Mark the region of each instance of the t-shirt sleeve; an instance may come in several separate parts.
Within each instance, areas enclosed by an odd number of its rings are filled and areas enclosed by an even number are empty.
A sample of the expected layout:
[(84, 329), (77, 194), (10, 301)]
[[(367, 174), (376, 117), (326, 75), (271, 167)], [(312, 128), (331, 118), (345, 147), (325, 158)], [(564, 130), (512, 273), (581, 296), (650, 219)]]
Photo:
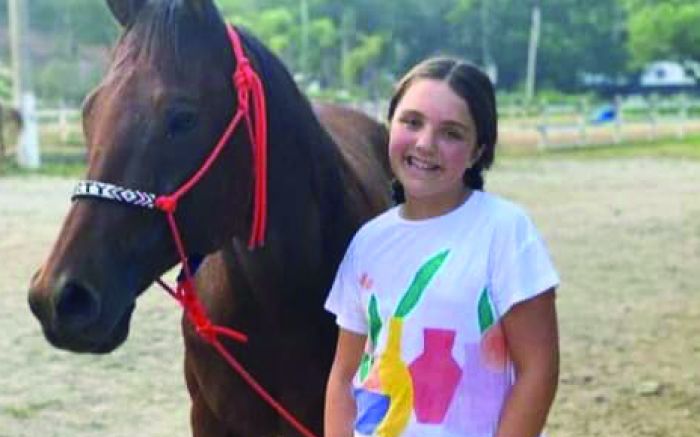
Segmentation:
[(504, 315), (516, 304), (536, 296), (559, 284), (559, 278), (545, 244), (530, 219), (523, 211), (518, 210), (515, 214), (507, 220), (503, 220), (496, 228), (493, 243), (491, 265), (491, 288), (494, 305), (499, 317)]
[(336, 316), (336, 322), (338, 326), (349, 331), (360, 334), (367, 334), (368, 329), (366, 315), (363, 309), (360, 296), (359, 277), (357, 273), (355, 256), (356, 242), (354, 238), (345, 254), (345, 255), (339, 266), (334, 282), (325, 303), (325, 309)]

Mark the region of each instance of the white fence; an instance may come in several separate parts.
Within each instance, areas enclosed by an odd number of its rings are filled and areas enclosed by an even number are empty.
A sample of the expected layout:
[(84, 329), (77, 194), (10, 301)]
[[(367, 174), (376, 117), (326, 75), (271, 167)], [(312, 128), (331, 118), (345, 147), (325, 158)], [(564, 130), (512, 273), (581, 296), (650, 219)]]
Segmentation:
[[(503, 147), (538, 149), (617, 144), (629, 141), (651, 141), (667, 138), (685, 139), (689, 135), (700, 135), (700, 99), (681, 95), (670, 97), (653, 96), (646, 98), (639, 97), (617, 98), (607, 103), (592, 103), (584, 97), (575, 104), (549, 104), (544, 102), (531, 106), (499, 105), (499, 142)], [(351, 106), (363, 111), (381, 121), (386, 120), (387, 102), (368, 102), (357, 102)], [(609, 117), (601, 117), (606, 110)]]
[[(673, 98), (617, 98), (608, 104), (592, 104), (582, 98), (578, 104), (542, 104), (537, 109), (515, 106), (506, 106), (499, 108), (500, 141), (509, 146), (534, 145), (539, 148), (546, 148), (603, 144), (618, 144), (627, 141), (654, 140), (673, 137), (683, 139), (692, 134), (700, 133), (700, 100), (681, 95)], [(40, 109), (37, 116), (42, 129), (54, 133), (60, 142), (66, 143), (71, 135), (81, 135), (80, 110), (74, 108)], [(386, 103), (366, 102), (352, 105), (383, 121), (386, 116)]]
[[(506, 148), (518, 148), (541, 149), (624, 143), (630, 141), (652, 141), (665, 138), (683, 139), (690, 135), (700, 134), (700, 99), (683, 96), (677, 96), (670, 98), (659, 97), (643, 98), (617, 98), (608, 104), (592, 103), (583, 98), (576, 104), (552, 104), (542, 103), (537, 106), (499, 106), (499, 143)], [(39, 109), (37, 113), (42, 145), (45, 149), (71, 147), (82, 143), (81, 110), (74, 108), (60, 107), (52, 109)], [(364, 102), (351, 105), (380, 120), (386, 120), (386, 102)], [(15, 137), (11, 123), (6, 122), (3, 127), (4, 135), (1, 142), (0, 157), (14, 154)]]
[(37, 114), (38, 122), (43, 131), (55, 134), (60, 142), (64, 144), (68, 142), (71, 135), (80, 134), (82, 129), (81, 118), (81, 110), (74, 108), (62, 107), (55, 109), (38, 109)]
[(539, 148), (559, 148), (564, 147), (623, 143), (627, 141), (652, 141), (664, 138), (673, 138), (684, 139), (689, 135), (700, 133), (700, 99), (691, 99), (686, 96), (677, 96), (673, 98), (652, 97), (647, 99), (639, 98), (617, 98), (611, 103), (593, 105), (583, 98), (578, 104), (557, 105), (549, 104), (540, 105), (537, 109), (513, 106), (500, 108), (500, 133), (501, 142), (507, 146), (533, 146)]

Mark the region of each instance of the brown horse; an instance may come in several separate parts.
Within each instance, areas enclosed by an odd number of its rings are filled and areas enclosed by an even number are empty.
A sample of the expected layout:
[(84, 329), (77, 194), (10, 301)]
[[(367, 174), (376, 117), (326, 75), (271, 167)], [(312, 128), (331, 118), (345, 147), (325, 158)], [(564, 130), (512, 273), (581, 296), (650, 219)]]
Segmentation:
[[(278, 58), (247, 32), (239, 31), (244, 50), (263, 81), (267, 102), (268, 140), (268, 221), (265, 247), (249, 251), (247, 244), (250, 229), (253, 179), (251, 144), (246, 128), (238, 128), (208, 173), (182, 200), (175, 214), (188, 254), (207, 255), (195, 277), (199, 295), (214, 323), (241, 330), (250, 336), (247, 344), (226, 343), (227, 348), (274, 397), (317, 434), (321, 436), (324, 386), (332, 358), (336, 333), (333, 319), (323, 309), (323, 302), (345, 248), (357, 227), (389, 205), (388, 177), (385, 159), (386, 132), (383, 126), (358, 113), (332, 106), (312, 108)], [(97, 89), (85, 100), (83, 119), (89, 154), (88, 179), (155, 193), (171, 193), (198, 169), (230, 121), (238, 104), (231, 80), (235, 62), (224, 22), (211, 0), (108, 0), (109, 7), (125, 29), (114, 50), (110, 69)], [(50, 256), (33, 279), (29, 295), (30, 307), (41, 323), (45, 336), (54, 346), (78, 352), (108, 353), (125, 341), (137, 297), (179, 260), (162, 213), (94, 199), (80, 199), (72, 205)], [(233, 372), (209, 344), (201, 340), (184, 320), (186, 382), (192, 399), (191, 422), (195, 436), (279, 436), (298, 435)]]

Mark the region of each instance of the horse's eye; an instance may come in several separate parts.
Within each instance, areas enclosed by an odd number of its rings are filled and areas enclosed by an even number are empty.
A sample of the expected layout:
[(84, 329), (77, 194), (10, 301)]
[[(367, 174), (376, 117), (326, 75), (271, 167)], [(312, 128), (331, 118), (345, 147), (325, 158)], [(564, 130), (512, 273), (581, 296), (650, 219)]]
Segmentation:
[(196, 112), (180, 110), (169, 112), (166, 117), (166, 123), (167, 135), (170, 137), (186, 133), (192, 130), (196, 126), (197, 120)]

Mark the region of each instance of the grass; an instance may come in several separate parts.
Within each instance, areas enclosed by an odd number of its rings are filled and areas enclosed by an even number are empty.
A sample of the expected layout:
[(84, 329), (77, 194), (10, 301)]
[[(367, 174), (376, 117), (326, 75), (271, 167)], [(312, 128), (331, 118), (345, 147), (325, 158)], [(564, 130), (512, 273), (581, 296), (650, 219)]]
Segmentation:
[(11, 405), (6, 407), (2, 412), (16, 419), (25, 420), (34, 418), (42, 411), (47, 409), (58, 408), (63, 406), (62, 402), (58, 400), (48, 400), (46, 401), (32, 402), (25, 405)]
[(33, 170), (22, 168), (18, 165), (14, 156), (8, 156), (0, 160), (0, 177), (5, 176), (33, 176), (40, 175), (45, 176), (68, 177), (77, 178), (85, 174), (86, 166), (83, 152), (49, 152), (47, 153), (42, 153), (42, 163), (39, 169)]

